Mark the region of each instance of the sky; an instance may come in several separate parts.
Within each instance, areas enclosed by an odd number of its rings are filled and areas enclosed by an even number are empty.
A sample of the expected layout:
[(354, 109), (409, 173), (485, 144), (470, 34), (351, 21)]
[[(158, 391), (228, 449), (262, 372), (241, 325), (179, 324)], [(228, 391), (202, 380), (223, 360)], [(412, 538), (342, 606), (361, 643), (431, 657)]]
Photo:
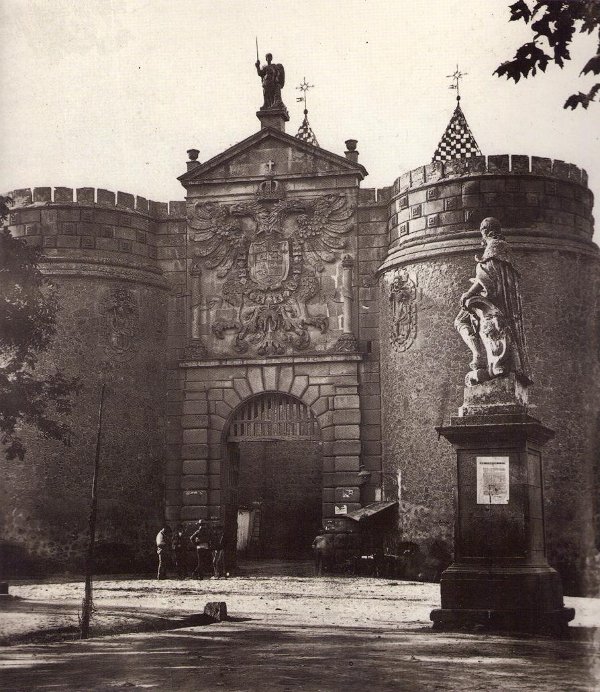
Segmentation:
[(3, 96), (0, 111), (0, 191), (37, 186), (98, 187), (129, 192), (159, 201), (183, 199), (184, 190), (175, 178), (185, 172), (186, 149), (199, 148), (202, 162), (257, 131), (261, 125), (254, 114), (263, 101), (260, 83), (254, 67), (257, 39), (262, 62), (267, 51), (286, 68), (283, 98), (291, 115), (286, 131), (295, 135), (303, 116), (296, 87), (304, 77), (315, 87), (308, 92), (309, 119), (322, 147), (342, 155), (345, 139), (357, 138), (360, 161), (369, 172), (365, 187), (389, 186), (402, 172), (429, 162), (456, 104), (448, 77), (458, 66), (466, 75), (461, 83), (461, 105), (483, 154), (527, 154), (561, 159), (587, 169), (596, 198), (600, 199), (600, 105), (565, 112), (562, 104), (571, 93), (588, 88), (594, 80), (577, 76), (596, 46), (592, 37), (578, 36), (565, 69), (550, 65), (545, 74), (515, 84), (492, 74), (531, 35), (524, 23), (509, 23), (509, 0), (220, 0), (0, 0), (0, 82)]

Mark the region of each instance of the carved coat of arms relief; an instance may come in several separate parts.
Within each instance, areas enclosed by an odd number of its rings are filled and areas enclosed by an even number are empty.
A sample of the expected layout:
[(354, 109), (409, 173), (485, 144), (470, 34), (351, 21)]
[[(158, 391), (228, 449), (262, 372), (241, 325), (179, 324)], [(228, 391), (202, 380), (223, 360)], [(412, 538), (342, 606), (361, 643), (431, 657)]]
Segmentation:
[(389, 298), (391, 309), (391, 320), (390, 339), (392, 344), (400, 351), (406, 351), (415, 340), (417, 332), (417, 311), (416, 304), (418, 291), (416, 282), (403, 270), (395, 275), (390, 286)]
[(270, 186), (270, 194), (258, 194), (256, 199), (230, 204), (197, 201), (189, 210), (188, 223), (193, 257), (200, 259), (208, 270), (214, 270), (218, 279), (222, 279), (222, 301), (235, 309), (236, 318), (228, 321), (217, 318), (210, 327), (217, 338), (223, 339), (228, 332), (234, 334), (233, 349), (239, 353), (247, 353), (252, 347), (258, 355), (283, 354), (289, 349), (306, 350), (311, 344), (310, 327), (325, 333), (328, 328), (328, 317), (323, 314), (311, 314), (308, 303), (320, 292), (319, 275), (327, 264), (338, 260), (347, 243), (347, 235), (351, 230), (354, 211), (343, 194), (327, 194), (311, 198), (283, 199), (281, 189)]

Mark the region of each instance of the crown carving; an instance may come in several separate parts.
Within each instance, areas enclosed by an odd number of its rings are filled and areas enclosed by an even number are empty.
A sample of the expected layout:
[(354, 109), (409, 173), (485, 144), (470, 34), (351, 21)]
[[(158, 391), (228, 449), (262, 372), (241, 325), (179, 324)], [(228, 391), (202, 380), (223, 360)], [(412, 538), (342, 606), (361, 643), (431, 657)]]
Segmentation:
[(269, 178), (260, 182), (257, 188), (256, 195), (258, 199), (265, 200), (272, 200), (274, 201), (283, 199), (285, 196), (285, 188), (283, 183), (272, 178)]

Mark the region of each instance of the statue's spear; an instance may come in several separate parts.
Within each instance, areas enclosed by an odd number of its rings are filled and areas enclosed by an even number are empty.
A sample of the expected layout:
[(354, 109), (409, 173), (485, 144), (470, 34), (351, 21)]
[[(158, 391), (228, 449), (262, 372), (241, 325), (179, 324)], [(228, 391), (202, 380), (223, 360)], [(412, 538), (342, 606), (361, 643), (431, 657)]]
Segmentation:
[(259, 64), (260, 60), (259, 57), (258, 44), (257, 37), (255, 37), (256, 43), (256, 49), (257, 61)]

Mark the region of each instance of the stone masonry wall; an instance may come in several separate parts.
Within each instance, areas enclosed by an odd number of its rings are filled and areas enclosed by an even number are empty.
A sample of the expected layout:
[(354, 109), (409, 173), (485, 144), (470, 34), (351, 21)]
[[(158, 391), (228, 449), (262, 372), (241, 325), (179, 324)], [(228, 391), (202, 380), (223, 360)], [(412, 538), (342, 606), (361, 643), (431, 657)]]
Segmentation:
[[(589, 591), (594, 543), (592, 514), (595, 493), (599, 492), (592, 479), (598, 432), (595, 428), (600, 404), (599, 252), (593, 241), (592, 195), (585, 185), (585, 173), (571, 165), (538, 158), (498, 156), (422, 167), (398, 179), (390, 208), (390, 251), (381, 271), (380, 296), (383, 319), (381, 329), (384, 418), (384, 460), (389, 479), (400, 473), (401, 529), (404, 539), (422, 542), (437, 538), (451, 547), (455, 458), (451, 445), (437, 438), (435, 427), (446, 423), (462, 403), (462, 389), (471, 356), (453, 327), (460, 296), (474, 274), (475, 256), (480, 248), (479, 221), (486, 216), (498, 217), (516, 256), (521, 275), (525, 327), (534, 380), (530, 393), (531, 413), (558, 433), (544, 449), (546, 533), (549, 562), (560, 570), (567, 592)], [(393, 281), (404, 290), (396, 295), (402, 309), (393, 314)]]
[(156, 233), (161, 217), (168, 218), (168, 208), (125, 194), (87, 188), (77, 190), (76, 199), (69, 188), (38, 188), (10, 193), (15, 201), (10, 220), (14, 234), (43, 249), (46, 261), (40, 267), (56, 287), (60, 307), (55, 338), (51, 348), (41, 359), (37, 370), (41, 373), (60, 367), (69, 376), (79, 376), (83, 388), (76, 398), (74, 411), (68, 420), (74, 432), (70, 447), (40, 437), (35, 431), (25, 430), (27, 452), (24, 462), (0, 460), (3, 478), (0, 515), (5, 568), (12, 572), (31, 573), (37, 570), (80, 569), (87, 544), (87, 525), (101, 383), (107, 381), (99, 481), (98, 538), (98, 569), (129, 570), (153, 560), (151, 546), (162, 519), (164, 502), (163, 481), (166, 313), (167, 284), (156, 264)]

